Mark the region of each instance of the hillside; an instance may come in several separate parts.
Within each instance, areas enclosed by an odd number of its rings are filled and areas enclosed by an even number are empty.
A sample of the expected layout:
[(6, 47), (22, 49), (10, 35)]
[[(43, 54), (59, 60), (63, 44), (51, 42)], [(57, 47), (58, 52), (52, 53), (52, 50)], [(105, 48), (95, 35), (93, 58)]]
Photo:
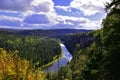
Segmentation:
[(39, 66), (39, 67), (52, 61), (53, 61), (53, 57), (58, 56), (61, 54), (61, 49), (59, 45), (59, 41), (56, 39), (49, 38), (49, 40), (47, 37), (47, 39), (31, 36), (27, 36), (16, 34), (12, 32), (4, 31), (0, 31), (0, 48), (2, 48), (8, 51), (12, 51), (16, 50), (18, 51), (18, 55), (22, 58), (24, 58), (30, 61), (31, 61), (32, 66)]
[(86, 48), (87, 47), (93, 43), (94, 41), (94, 37), (93, 36), (94, 32), (92, 31), (90, 32), (80, 33), (74, 34), (70, 34), (59, 37), (59, 38), (66, 46), (71, 53), (74, 53), (76, 45), (76, 44), (80, 44), (82, 49)]
[(85, 30), (79, 29), (81, 30), (77, 29), (79, 30), (75, 29), (56, 29), (44, 30), (40, 29), (39, 31), (39, 29), (35, 30), (22, 30), (8, 29), (3, 29), (1, 28), (0, 30), (3, 31), (11, 32), (17, 34), (27, 36), (32, 36), (45, 37), (57, 37), (62, 36), (68, 34), (70, 34), (82, 32), (88, 32), (92, 30)]
[[(108, 9), (110, 9), (110, 11), (107, 15), (107, 16), (103, 21), (103, 25), (102, 23), (103, 28), (99, 30), (93, 31), (94, 32), (79, 34), (69, 35), (65, 36), (68, 38), (64, 38), (63, 36), (62, 40), (69, 46), (73, 45), (76, 47), (70, 47), (70, 50), (73, 50), (73, 58), (71, 62), (65, 67), (60, 70), (59, 71), (59, 76), (58, 76), (61, 80), (64, 75), (64, 79), (73, 80), (120, 80), (120, 6), (120, 2), (119, 0), (115, 0), (117, 1), (113, 1), (109, 6), (108, 4)], [(81, 43), (81, 39), (84, 43), (84, 41), (88, 44), (90, 39), (92, 42), (93, 43), (89, 42), (91, 43), (87, 46), (83, 48), (83, 44)], [(83, 39), (82, 36), (82, 35), (84, 35)], [(91, 36), (90, 38), (90, 34), (92, 34)], [(70, 38), (70, 42), (69, 40)]]

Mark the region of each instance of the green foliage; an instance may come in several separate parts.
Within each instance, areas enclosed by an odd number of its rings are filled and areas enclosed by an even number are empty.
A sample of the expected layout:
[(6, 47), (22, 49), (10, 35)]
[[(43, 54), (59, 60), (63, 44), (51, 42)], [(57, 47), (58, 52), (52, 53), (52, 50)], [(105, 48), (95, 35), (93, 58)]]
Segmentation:
[[(120, 1), (118, 0), (112, 0), (112, 4), (108, 4), (107, 8), (111, 10), (110, 11), (107, 15), (106, 19), (103, 20), (103, 28), (100, 30), (95, 31), (86, 33), (82, 33), (73, 35), (68, 35), (61, 38), (61, 39), (65, 44), (70, 52), (73, 52), (73, 58), (71, 62), (65, 67), (61, 68), (58, 73), (53, 73), (55, 74), (50, 73), (46, 74), (46, 76), (47, 80), (120, 80), (120, 51), (119, 53), (120, 45)], [(49, 62), (47, 61), (52, 61), (54, 56), (59, 55), (60, 49), (56, 40), (47, 39), (39, 38), (15, 36), (10, 34), (11, 35), (6, 35), (2, 34), (0, 34), (0, 46), (9, 51), (14, 50), (19, 50), (19, 55), (23, 58), (25, 58), (32, 61), (33, 65), (38, 66), (39, 66)], [(0, 49), (0, 65), (1, 63), (0, 68), (0, 79), (7, 79), (12, 78), (11, 80), (14, 78), (21, 78), (25, 80), (27, 76), (28, 80), (34, 80), (34, 78), (38, 79), (39, 80), (44, 78), (43, 74), (40, 72), (29, 69), (29, 65), (28, 61), (20, 58), (16, 54), (12, 55), (13, 59), (11, 59), (11, 56), (6, 54), (6, 53), (7, 52), (2, 49)], [(37, 74), (35, 76), (34, 72), (35, 73)], [(42, 78), (39, 77), (42, 76)]]
[(102, 66), (102, 70), (104, 74), (102, 75), (106, 78), (112, 77), (115, 78), (120, 78), (119, 76), (120, 74), (120, 68), (119, 70), (120, 65), (119, 61), (120, 53), (119, 51), (120, 47), (120, 13), (119, 15), (120, 9), (115, 9), (110, 13), (108, 15), (104, 21), (103, 26), (104, 26), (103, 31), (102, 41), (103, 43), (103, 54), (104, 54), (102, 62), (103, 63)]
[(32, 66), (38, 67), (48, 63), (52, 61), (53, 61), (53, 57), (59, 55), (60, 55), (61, 51), (61, 49), (59, 45), (59, 42), (55, 39), (41, 38), (29, 36), (28, 37), (26, 36), (21, 36), (17, 35), (10, 33), (12, 34), (7, 34), (6, 32), (2, 32), (1, 30), (0, 35), (0, 47), (1, 47), (9, 51), (14, 50), (18, 50), (19, 52), (19, 56), (22, 58), (24, 58), (32, 62)]
[[(78, 37), (78, 34), (74, 35), (68, 35), (70, 36), (74, 39), (79, 38), (81, 38), (80, 35), (88, 35), (83, 38), (85, 38), (90, 35), (92, 35), (94, 40), (94, 41), (91, 45), (84, 48), (80, 47), (83, 45), (80, 43), (72, 43), (77, 46), (76, 47), (74, 52), (73, 54), (73, 58), (69, 65), (63, 69), (66, 69), (61, 72), (63, 73), (70, 74), (72, 74), (71, 77), (68, 75), (64, 76), (68, 79), (71, 80), (120, 80), (120, 46), (120, 9), (116, 7), (115, 8), (111, 10), (109, 14), (107, 15), (106, 19), (103, 20), (103, 28), (100, 30), (95, 31), (88, 33), (80, 34)], [(117, 6), (120, 5), (119, 0), (115, 0), (119, 2), (115, 4), (114, 5), (118, 4), (117, 5)], [(73, 42), (76, 40), (72, 40), (69, 42)], [(68, 44), (68, 46), (70, 45), (72, 44)], [(88, 41), (87, 41), (88, 43), (90, 42)], [(67, 73), (66, 72), (67, 69)], [(59, 72), (60, 74), (60, 71)]]
[(94, 32), (86, 32), (88, 33), (83, 33), (71, 34), (63, 36), (61, 39), (63, 41), (67, 48), (70, 52), (71, 53), (73, 54), (75, 50), (76, 44), (81, 44), (80, 48), (81, 47), (83, 49), (89, 46), (90, 46), (91, 42), (92, 44), (94, 40), (93, 36)]

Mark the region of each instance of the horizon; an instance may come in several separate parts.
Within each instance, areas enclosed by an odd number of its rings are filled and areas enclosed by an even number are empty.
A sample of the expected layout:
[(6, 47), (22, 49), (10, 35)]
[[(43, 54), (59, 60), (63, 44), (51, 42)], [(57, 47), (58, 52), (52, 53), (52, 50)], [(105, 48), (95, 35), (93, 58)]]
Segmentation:
[[(57, 29), (33, 29), (35, 28), (31, 29), (26, 29), (20, 28), (22, 29), (10, 28), (0, 28), (1, 32), (2, 31), (14, 30), (18, 31), (16, 30), (20, 31), (19, 30), (23, 31), (21, 30), (26, 31), (30, 31), (34, 30), (32, 31), (37, 30), (47, 30), (45, 31), (50, 30), (85, 30), (88, 31), (86, 30), (90, 31), (94, 31), (91, 29), (76, 29), (72, 28), (74, 29), (67, 28), (63, 29), (65, 28)], [(97, 30), (99, 30), (98, 28)]]
[(65, 0), (67, 1), (61, 0), (23, 0), (5, 0), (1, 0), (0, 7), (0, 28), (3, 29), (7, 29), (22, 30), (26, 29), (29, 30), (44, 29), (42, 30), (57, 29), (76, 29), (95, 30), (103, 28), (101, 26), (102, 20), (106, 17), (105, 6), (106, 2), (110, 3), (112, 1), (110, 0), (72, 0)]

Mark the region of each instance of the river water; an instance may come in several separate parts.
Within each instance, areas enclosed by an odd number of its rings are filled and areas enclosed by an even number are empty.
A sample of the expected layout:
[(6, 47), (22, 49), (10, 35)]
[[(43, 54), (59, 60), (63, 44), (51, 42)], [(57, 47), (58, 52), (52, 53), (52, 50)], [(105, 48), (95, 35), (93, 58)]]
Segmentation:
[(65, 46), (65, 45), (61, 43), (60, 45), (62, 50), (63, 55), (61, 59), (56, 62), (52, 65), (48, 67), (48, 68), (43, 71), (48, 72), (52, 72), (53, 73), (57, 71), (62, 67), (66, 66), (68, 62), (70, 62), (72, 58), (72, 56)]

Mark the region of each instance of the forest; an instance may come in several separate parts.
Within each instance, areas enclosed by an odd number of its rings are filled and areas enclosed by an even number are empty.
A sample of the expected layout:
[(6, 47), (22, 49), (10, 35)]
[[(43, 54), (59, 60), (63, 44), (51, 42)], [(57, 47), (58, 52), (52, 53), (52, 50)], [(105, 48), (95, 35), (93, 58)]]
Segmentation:
[(59, 41), (56, 39), (51, 39), (53, 38), (49, 39), (41, 38), (30, 36), (25, 36), (17, 35), (13, 33), (2, 31), (0, 33), (0, 47), (8, 51), (12, 51), (17, 50), (20, 57), (23, 58), (27, 59), (28, 60), (32, 62), (30, 63), (34, 66), (38, 66), (39, 67), (52, 61), (53, 61), (53, 57), (57, 56), (61, 54), (61, 50), (59, 45)]
[[(107, 4), (106, 7), (106, 11), (107, 9), (108, 13), (106, 17), (103, 21), (102, 24), (103, 28), (102, 29), (86, 33), (70, 35), (67, 35), (67, 38), (61, 38), (67, 42), (64, 43), (68, 46), (76, 46), (75, 48), (73, 47), (68, 47), (71, 52), (73, 52), (73, 58), (71, 62), (65, 67), (61, 68), (58, 73), (59, 75), (59, 79), (58, 80), (66, 79), (71, 80), (120, 80), (120, 50), (119, 52), (120, 48), (120, 1), (118, 0), (113, 0), (111, 4)], [(71, 39), (70, 40), (70, 41), (67, 40)], [(84, 44), (84, 48), (83, 46)], [(51, 80), (53, 80), (52, 78)], [(80, 39), (77, 39), (78, 38)], [(71, 43), (72, 42), (74, 43)], [(88, 46), (85, 46), (86, 45)]]
[[(26, 35), (17, 34), (10, 32), (4, 31), (0, 31), (0, 80), (120, 80), (120, 28), (120, 0), (112, 0), (112, 2), (108, 4), (106, 4), (106, 9), (107, 15), (105, 19), (103, 19), (102, 24), (102, 29), (97, 30), (89, 32), (80, 33), (74, 34), (67, 34), (54, 38), (41, 37)], [(59, 45), (59, 39), (64, 42), (64, 43), (73, 56), (73, 58), (70, 63), (69, 62), (67, 66), (61, 68), (58, 72), (52, 73), (51, 72), (45, 73), (40, 69), (41, 66), (46, 64), (54, 60), (53, 58), (60, 55), (61, 53), (61, 49)]]

